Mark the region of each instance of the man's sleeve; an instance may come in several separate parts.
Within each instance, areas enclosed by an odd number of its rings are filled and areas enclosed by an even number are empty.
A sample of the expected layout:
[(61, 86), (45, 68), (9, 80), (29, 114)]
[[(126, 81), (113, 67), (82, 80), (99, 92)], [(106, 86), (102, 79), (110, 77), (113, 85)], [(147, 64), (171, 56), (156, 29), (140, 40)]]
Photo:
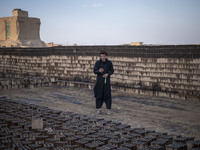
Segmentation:
[(108, 74), (109, 76), (113, 74), (114, 72), (114, 70), (112, 62), (110, 62), (110, 70)]
[(98, 62), (96, 62), (94, 68), (93, 72), (95, 73), (93, 74), (99, 74), (100, 73), (99, 70), (98, 66)]

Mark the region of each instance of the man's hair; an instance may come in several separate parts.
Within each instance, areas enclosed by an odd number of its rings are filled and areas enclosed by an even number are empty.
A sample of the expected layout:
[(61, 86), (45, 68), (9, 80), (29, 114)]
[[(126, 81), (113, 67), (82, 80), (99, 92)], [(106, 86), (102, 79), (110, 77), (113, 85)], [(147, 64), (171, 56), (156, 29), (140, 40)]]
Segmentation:
[(107, 57), (108, 53), (106, 51), (102, 50), (100, 50), (100, 55), (103, 54), (105, 54)]

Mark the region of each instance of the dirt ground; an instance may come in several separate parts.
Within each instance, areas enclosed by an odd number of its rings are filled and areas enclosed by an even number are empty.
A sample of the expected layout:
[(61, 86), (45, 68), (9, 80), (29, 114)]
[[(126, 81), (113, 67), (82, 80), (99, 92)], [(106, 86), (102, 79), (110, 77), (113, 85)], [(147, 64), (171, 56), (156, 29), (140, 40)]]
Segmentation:
[[(105, 103), (103, 106), (104, 113), (96, 117), (98, 117), (116, 121), (131, 125), (133, 128), (137, 127), (141, 127), (145, 128), (149, 130), (171, 134), (179, 135), (187, 137), (195, 137), (196, 139), (200, 139), (200, 101), (195, 101), (183, 100), (167, 98), (159, 97), (155, 97), (147, 95), (142, 95), (131, 93), (124, 92), (112, 91), (112, 115), (108, 116), (106, 113)], [(56, 110), (69, 111), (92, 116), (96, 116), (95, 111), (95, 101), (94, 97), (93, 90), (88, 89), (84, 88), (72, 87), (42, 87), (44, 88), (24, 89), (16, 89), (4, 90), (0, 91), (0, 96), (5, 96), (8, 98), (19, 101), (23, 101), (43, 106), (47, 106)]]

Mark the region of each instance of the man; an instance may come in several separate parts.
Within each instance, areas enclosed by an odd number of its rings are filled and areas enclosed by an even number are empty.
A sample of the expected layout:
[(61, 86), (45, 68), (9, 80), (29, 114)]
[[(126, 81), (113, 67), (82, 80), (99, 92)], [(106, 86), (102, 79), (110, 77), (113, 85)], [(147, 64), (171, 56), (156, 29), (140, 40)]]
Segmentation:
[(94, 93), (96, 100), (96, 104), (97, 114), (100, 114), (101, 112), (101, 108), (104, 101), (106, 104), (107, 110), (107, 114), (110, 115), (111, 113), (110, 109), (111, 109), (112, 98), (111, 97), (111, 90), (110, 77), (114, 72), (113, 65), (111, 61), (106, 58), (108, 54), (108, 53), (103, 50), (101, 50), (100, 53), (100, 59), (97, 61), (96, 62), (94, 68), (94, 73), (97, 74), (96, 82), (95, 85), (94, 89)]

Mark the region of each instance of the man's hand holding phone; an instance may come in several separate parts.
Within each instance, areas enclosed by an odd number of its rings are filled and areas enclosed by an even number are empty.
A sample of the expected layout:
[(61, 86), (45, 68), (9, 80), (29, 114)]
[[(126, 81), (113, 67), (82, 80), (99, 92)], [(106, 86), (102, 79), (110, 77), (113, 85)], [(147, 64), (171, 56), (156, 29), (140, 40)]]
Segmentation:
[(103, 68), (100, 68), (99, 71), (100, 72), (102, 73), (104, 70)]

